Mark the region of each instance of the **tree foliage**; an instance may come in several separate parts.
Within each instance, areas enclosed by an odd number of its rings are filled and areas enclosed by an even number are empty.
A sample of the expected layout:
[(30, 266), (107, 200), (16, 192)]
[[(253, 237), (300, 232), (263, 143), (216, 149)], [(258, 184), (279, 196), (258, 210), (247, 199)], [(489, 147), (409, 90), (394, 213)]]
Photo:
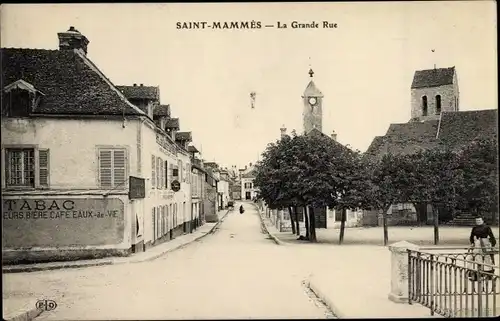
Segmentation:
[[(269, 144), (262, 156), (262, 161), (257, 164), (257, 174), (254, 183), (261, 191), (261, 197), (273, 208), (289, 206), (301, 206), (312, 208), (354, 208), (359, 207), (366, 191), (365, 177), (360, 160), (360, 154), (336, 142), (327, 136), (318, 134), (294, 135), (290, 137), (286, 136), (276, 143)], [(310, 216), (312, 230), (314, 230), (314, 215)]]

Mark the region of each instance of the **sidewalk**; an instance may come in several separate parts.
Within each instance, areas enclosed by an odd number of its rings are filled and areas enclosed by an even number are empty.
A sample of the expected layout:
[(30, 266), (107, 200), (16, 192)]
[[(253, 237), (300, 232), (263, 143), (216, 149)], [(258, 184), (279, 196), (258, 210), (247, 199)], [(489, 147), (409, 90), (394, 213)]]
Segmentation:
[(181, 248), (213, 232), (223, 221), (229, 212), (225, 210), (218, 213), (219, 217), (219, 222), (215, 223), (206, 223), (192, 233), (181, 235), (174, 239), (159, 245), (153, 247), (143, 252), (133, 254), (127, 257), (113, 257), (98, 259), (59, 262), (37, 263), (33, 264), (11, 265), (2, 266), (2, 272), (7, 273), (30, 272), (48, 270), (85, 267), (117, 264), (145, 262), (155, 259), (167, 253)]
[[(259, 211), (263, 228), (278, 245), (285, 245), (289, 248), (295, 248), (302, 261), (312, 268), (312, 272), (308, 279), (309, 287), (330, 309), (337, 318), (431, 318), (429, 309), (419, 305), (397, 304), (388, 299), (391, 282), (391, 266), (390, 251), (386, 247), (374, 245), (358, 245), (328, 246), (313, 244), (301, 241), (296, 241), (297, 236), (287, 232), (279, 232), (272, 222)], [(290, 235), (285, 243), (280, 239), (282, 234)]]
[(325, 270), (324, 266), (310, 276), (309, 283), (310, 289), (332, 310), (333, 314), (339, 318), (427, 318), (432, 317), (429, 309), (418, 304), (394, 303), (388, 299), (391, 279), (390, 253), (388, 249), (380, 247), (370, 246), (362, 247), (358, 245), (341, 248), (336, 247), (330, 256), (337, 257), (336, 262), (328, 264), (329, 268)]

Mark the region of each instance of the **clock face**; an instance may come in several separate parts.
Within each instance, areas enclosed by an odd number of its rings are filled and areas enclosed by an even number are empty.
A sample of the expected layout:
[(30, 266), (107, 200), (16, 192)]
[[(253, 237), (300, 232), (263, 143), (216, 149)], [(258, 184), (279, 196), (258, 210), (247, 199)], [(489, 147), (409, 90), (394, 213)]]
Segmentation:
[(317, 103), (317, 99), (314, 97), (310, 97), (308, 101), (310, 103), (308, 104), (315, 105)]

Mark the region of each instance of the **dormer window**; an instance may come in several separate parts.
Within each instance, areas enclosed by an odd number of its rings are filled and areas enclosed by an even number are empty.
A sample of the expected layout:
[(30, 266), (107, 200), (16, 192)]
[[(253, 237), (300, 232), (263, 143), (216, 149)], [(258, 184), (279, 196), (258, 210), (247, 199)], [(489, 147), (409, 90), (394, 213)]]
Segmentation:
[(427, 96), (423, 96), (422, 99), (421, 105), (422, 109), (422, 116), (427, 116), (428, 114), (428, 107)]
[(436, 107), (436, 115), (439, 115), (441, 112), (441, 97), (440, 95), (436, 95), (435, 99)]
[(21, 79), (5, 87), (3, 93), (2, 115), (9, 117), (27, 117), (39, 103), (43, 94), (32, 85)]

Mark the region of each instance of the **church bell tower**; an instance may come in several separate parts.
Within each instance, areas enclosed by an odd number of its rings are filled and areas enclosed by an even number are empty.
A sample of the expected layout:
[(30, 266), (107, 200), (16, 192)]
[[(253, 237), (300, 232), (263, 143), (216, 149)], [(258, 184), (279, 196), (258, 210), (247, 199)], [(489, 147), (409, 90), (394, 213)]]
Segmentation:
[(313, 80), (314, 73), (312, 69), (309, 70), (310, 81), (306, 88), (302, 97), (304, 106), (303, 111), (303, 125), (305, 134), (309, 133), (311, 130), (316, 129), (322, 132), (322, 101), (324, 96), (320, 90), (316, 86)]

